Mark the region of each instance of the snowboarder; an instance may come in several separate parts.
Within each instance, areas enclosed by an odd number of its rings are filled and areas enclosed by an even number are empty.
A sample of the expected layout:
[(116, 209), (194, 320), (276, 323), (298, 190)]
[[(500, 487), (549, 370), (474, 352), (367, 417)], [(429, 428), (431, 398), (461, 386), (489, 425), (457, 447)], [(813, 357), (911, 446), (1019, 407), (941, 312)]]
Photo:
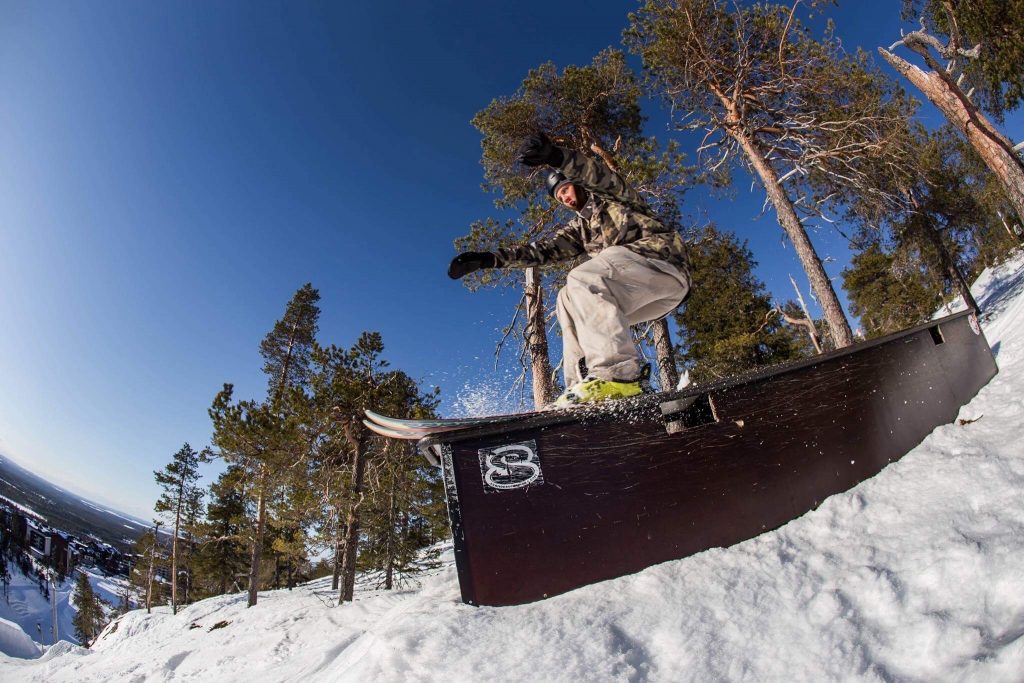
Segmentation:
[(481, 269), (536, 266), (562, 261), (587, 253), (591, 258), (572, 269), (558, 295), (556, 311), (563, 337), (563, 371), (566, 390), (555, 402), (556, 407), (632, 396), (641, 393), (642, 373), (646, 366), (633, 341), (629, 326), (659, 318), (673, 311), (689, 295), (690, 277), (685, 245), (679, 233), (660, 222), (649, 205), (603, 162), (553, 144), (543, 132), (532, 134), (519, 149), (519, 161), (528, 166), (553, 166), (546, 178), (547, 192), (577, 215), (548, 238), (523, 246), (502, 248), (495, 252), (462, 252), (451, 262), (448, 273), (454, 280)]

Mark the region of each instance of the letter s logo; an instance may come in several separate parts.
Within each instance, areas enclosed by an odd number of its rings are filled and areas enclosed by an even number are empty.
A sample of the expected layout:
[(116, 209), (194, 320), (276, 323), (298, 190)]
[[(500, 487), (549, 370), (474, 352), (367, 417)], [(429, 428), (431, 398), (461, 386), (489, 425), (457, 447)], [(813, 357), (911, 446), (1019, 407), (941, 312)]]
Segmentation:
[(544, 483), (535, 441), (531, 441), (507, 445), (495, 448), (480, 449), (478, 453), (485, 491), (506, 491)]

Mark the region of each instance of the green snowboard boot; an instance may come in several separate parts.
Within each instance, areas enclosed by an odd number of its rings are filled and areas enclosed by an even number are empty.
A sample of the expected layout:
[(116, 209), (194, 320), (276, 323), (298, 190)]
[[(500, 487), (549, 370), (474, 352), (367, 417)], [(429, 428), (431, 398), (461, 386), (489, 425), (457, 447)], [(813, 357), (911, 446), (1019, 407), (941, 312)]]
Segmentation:
[(580, 404), (627, 398), (640, 394), (643, 390), (640, 380), (625, 382), (589, 378), (571, 387), (553, 403), (553, 408), (567, 408)]

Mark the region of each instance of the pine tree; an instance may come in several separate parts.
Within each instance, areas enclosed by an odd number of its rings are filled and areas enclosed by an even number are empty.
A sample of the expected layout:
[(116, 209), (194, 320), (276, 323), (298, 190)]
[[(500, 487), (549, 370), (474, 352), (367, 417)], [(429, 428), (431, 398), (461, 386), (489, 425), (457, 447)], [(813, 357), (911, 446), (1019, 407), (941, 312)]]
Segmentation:
[(132, 550), (134, 560), (131, 565), (129, 581), (136, 595), (141, 596), (140, 602), (144, 604), (148, 614), (154, 604), (160, 604), (164, 599), (163, 583), (157, 579), (161, 570), (168, 567), (168, 562), (160, 545), (156, 540), (159, 524), (152, 530), (147, 530), (135, 543)]
[(8, 565), (7, 557), (5, 553), (0, 552), (0, 583), (2, 583), (5, 600), (9, 603), (9, 594), (8, 590), (12, 577)]
[(289, 387), (305, 385), (307, 379), (311, 355), (318, 327), (319, 308), (320, 293), (307, 282), (293, 296), (286, 308), (284, 316), (276, 322), (272, 330), (261, 342), (260, 352), (264, 362), (263, 370), (268, 379), (268, 394), (272, 401), (280, 400), (285, 390)]
[(1020, 223), (1013, 219), (1014, 211), (999, 181), (989, 170), (974, 148), (947, 124), (929, 135), (928, 143), (922, 145), (925, 169), (923, 194), (936, 196), (932, 199), (941, 199), (943, 195), (950, 195), (950, 200), (939, 201), (938, 205), (950, 205), (941, 211), (936, 227), (947, 228), (951, 238), (961, 243), (969, 243), (974, 255), (965, 272), (975, 275), (983, 268), (1000, 262), (1024, 240)]
[(1024, 70), (1020, 69), (1024, 61), (1024, 0), (903, 0), (903, 18), (909, 20), (923, 20), (924, 26), (935, 30), (938, 34), (955, 41), (955, 47), (971, 49), (977, 46), (977, 56), (956, 60), (974, 91), (973, 98), (998, 121), (1002, 122), (1004, 113), (1016, 109), (1024, 99)]
[(681, 360), (695, 382), (701, 383), (799, 357), (801, 345), (772, 313), (774, 308), (763, 284), (753, 275), (756, 264), (745, 242), (740, 242), (734, 235), (719, 232), (713, 225), (704, 228), (690, 250), (694, 280), (702, 285), (695, 288), (686, 306), (675, 317), (679, 330)]
[(281, 587), (283, 575), (285, 588), (292, 589), (305, 575), (308, 569), (308, 551), (310, 544), (308, 530), (315, 517), (317, 504), (306, 467), (296, 469), (284, 487), (283, 494), (276, 502), (269, 526), (271, 541), (270, 545), (275, 557), (274, 588)]
[[(741, 165), (759, 180), (784, 232), (798, 254), (837, 347), (852, 344), (852, 333), (830, 280), (805, 230), (804, 220), (829, 213), (846, 194), (871, 186), (871, 175), (906, 139), (900, 135), (914, 106), (895, 85), (874, 69), (863, 54), (846, 55), (829, 27), (821, 38), (816, 40), (796, 15), (802, 3), (789, 6), (766, 4), (734, 4), (719, 0), (679, 0), (671, 4), (652, 0), (632, 16), (626, 39), (631, 49), (642, 57), (655, 94), (667, 100), (677, 114), (676, 129), (700, 132), (703, 168), (720, 183), (728, 183), (734, 170)], [(884, 198), (897, 202), (894, 189)]]
[(72, 621), (75, 631), (75, 636), (84, 647), (89, 647), (107, 624), (107, 618), (105, 608), (105, 603), (93, 590), (86, 573), (78, 572), (75, 590), (75, 603), (76, 611)]
[(247, 473), (238, 483), (255, 501), (255, 518), (252, 525), (248, 602), (250, 607), (257, 603), (269, 510), (281, 494), (282, 475), (303, 458), (305, 446), (298, 418), (303, 400), (303, 386), (307, 383), (309, 367), (317, 330), (319, 292), (308, 283), (297, 291), (288, 304), (284, 315), (262, 341), (260, 348), (268, 381), (268, 397), (266, 402), (244, 401), (233, 403), (233, 386), (227, 385), (215, 399), (209, 414), (214, 423), (214, 442), (223, 458), (230, 464), (238, 464)]
[(208, 448), (196, 453), (187, 442), (173, 457), (172, 461), (162, 470), (154, 473), (158, 485), (163, 489), (155, 507), (157, 514), (166, 514), (170, 517), (173, 530), (171, 549), (171, 591), (172, 613), (176, 614), (179, 601), (178, 597), (179, 569), (182, 523), (194, 522), (198, 515), (202, 498), (202, 491), (197, 485), (199, 474), (198, 468), (201, 463), (209, 462), (213, 454)]
[(377, 463), (373, 478), (373, 495), (364, 528), (365, 544), (359, 559), (361, 569), (378, 573), (377, 587), (389, 590), (403, 583), (423, 570), (433, 565), (430, 558), (421, 558), (420, 551), (446, 535), (447, 522), (441, 478), (435, 467), (429, 465), (410, 443), (392, 441), (387, 443)]
[(927, 320), (936, 308), (942, 293), (941, 287), (918, 265), (920, 261), (912, 255), (902, 257), (884, 252), (880, 244), (874, 243), (853, 257), (850, 267), (843, 271), (844, 287), (847, 291), (851, 302), (851, 312), (861, 320), (867, 337), (871, 338), (898, 331)]
[[(380, 509), (379, 502), (386, 486), (382, 473), (391, 470), (393, 449), (386, 441), (372, 435), (362, 424), (364, 410), (370, 409), (396, 416), (431, 415), (436, 403), (435, 394), (420, 392), (415, 382), (403, 372), (389, 369), (389, 364), (382, 357), (384, 346), (380, 334), (364, 332), (349, 350), (332, 347), (318, 349), (314, 356), (315, 371), (311, 383), (313, 389), (310, 406), (320, 425), (313, 455), (315, 487), (328, 506), (319, 522), (325, 540), (334, 551), (335, 581), (339, 602), (352, 600), (361, 545), (365, 548), (369, 528), (375, 528), (377, 522), (372, 518)], [(416, 509), (407, 509), (402, 509), (415, 516)]]
[[(206, 489), (197, 486), (190, 491), (183, 509), (181, 527), (182, 533), (181, 546), (181, 565), (184, 569), (181, 575), (184, 580), (183, 604), (188, 604), (195, 600), (194, 590), (194, 572), (193, 561), (197, 550), (198, 536), (201, 532), (204, 503)], [(207, 450), (206, 461), (213, 460), (212, 451)]]
[[(941, 295), (957, 292), (970, 308), (977, 308), (968, 281), (968, 275), (976, 271), (975, 262), (996, 261), (1017, 244), (1016, 236), (1000, 217), (1000, 212), (1008, 209), (1009, 203), (970, 145), (963, 142), (948, 126), (929, 132), (916, 125), (909, 131), (915, 148), (912, 161), (914, 176), (894, 183), (882, 172), (875, 181), (881, 184), (896, 184), (904, 198), (896, 211), (857, 197), (851, 200), (848, 218), (858, 228), (853, 242), (863, 250), (875, 245), (894, 259), (895, 271), (904, 274), (918, 267), (927, 277), (926, 289)], [(876, 309), (874, 316), (891, 321), (915, 319), (917, 316), (894, 311), (891, 316)], [(896, 308), (902, 307), (900, 296), (891, 301)], [(877, 328), (894, 331), (887, 322)], [(866, 265), (878, 256), (865, 260)]]
[(240, 492), (238, 482), (242, 480), (243, 474), (239, 466), (233, 465), (228, 467), (210, 487), (210, 498), (206, 510), (206, 518), (199, 531), (200, 540), (193, 562), (196, 585), (201, 596), (222, 595), (237, 587), (236, 581), (244, 572), (247, 566), (248, 556), (245, 540), (245, 531), (247, 515), (245, 496)]
[(351, 452), (351, 464), (350, 487), (344, 521), (345, 534), (343, 538), (341, 560), (341, 578), (339, 603), (353, 600), (357, 558), (365, 496), (365, 474), (368, 461), (372, 454), (371, 445), (372, 436), (361, 423), (360, 417), (366, 408), (379, 408), (376, 399), (387, 362), (380, 358), (383, 348), (383, 343), (378, 333), (364, 333), (346, 356), (345, 363), (349, 376), (348, 390), (345, 402), (338, 405), (340, 425)]

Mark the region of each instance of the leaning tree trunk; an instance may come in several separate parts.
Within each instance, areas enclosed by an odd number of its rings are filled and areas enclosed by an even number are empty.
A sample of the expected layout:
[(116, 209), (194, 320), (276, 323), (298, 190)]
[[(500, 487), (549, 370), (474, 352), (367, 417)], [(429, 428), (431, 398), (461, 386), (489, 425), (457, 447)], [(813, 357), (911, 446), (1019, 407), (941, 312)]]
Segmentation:
[(675, 360), (675, 356), (670, 334), (667, 318), (663, 318), (654, 322), (653, 328), (654, 344), (660, 382), (662, 391), (674, 390), (678, 384), (679, 378)]
[(547, 339), (542, 287), (539, 272), (536, 268), (526, 268), (525, 274), (526, 328), (526, 341), (530, 352), (534, 406), (537, 411), (547, 405), (554, 399), (554, 391)]
[(1020, 220), (1024, 221), (1024, 161), (1014, 152), (1012, 143), (993, 126), (976, 105), (963, 93), (949, 74), (928, 55), (924, 55), (926, 60), (934, 70), (927, 72), (882, 48), (878, 49), (883, 58), (916, 87), (961, 131), (1002, 185)]
[(823, 310), (824, 317), (837, 348), (853, 345), (853, 334), (832, 284), (812, 244), (797, 215), (792, 202), (780, 184), (778, 175), (771, 166), (758, 146), (738, 125), (728, 130), (729, 134), (739, 143), (747, 159), (762, 181), (769, 199), (776, 210), (778, 221), (793, 245)]
[(971, 309), (980, 314), (981, 310), (971, 291), (967, 280), (960, 271), (937, 231), (923, 228), (926, 239), (930, 241), (937, 254), (941, 266), (966, 305)]
[(359, 533), (360, 535), (360, 519), (366, 463), (365, 445), (366, 437), (361, 428), (357, 428), (347, 425), (346, 430), (353, 448), (353, 476), (349, 509), (347, 514), (341, 572), (341, 581), (338, 604), (353, 600)]

